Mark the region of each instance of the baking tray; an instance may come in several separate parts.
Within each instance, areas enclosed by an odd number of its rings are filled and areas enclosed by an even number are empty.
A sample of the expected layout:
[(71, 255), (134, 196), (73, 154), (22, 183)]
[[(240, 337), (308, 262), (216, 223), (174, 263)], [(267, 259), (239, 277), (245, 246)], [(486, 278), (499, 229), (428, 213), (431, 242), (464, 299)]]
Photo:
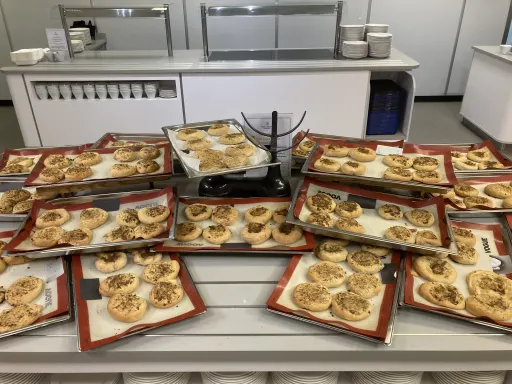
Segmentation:
[(54, 324), (65, 322), (73, 320), (74, 308), (74, 298), (72, 281), (71, 274), (71, 264), (67, 259), (63, 258), (62, 259), (64, 262), (64, 266), (66, 278), (66, 285), (68, 296), (68, 312), (42, 321), (37, 323), (32, 324), (26, 327), (8, 332), (0, 333), (0, 339), (38, 329)]
[[(402, 242), (387, 239), (383, 237), (374, 236), (342, 230), (335, 228), (329, 228), (307, 223), (296, 218), (293, 211), (305, 180), (304, 179), (299, 182), (294, 193), (288, 214), (285, 221), (299, 226), (304, 230), (319, 235), (336, 238), (339, 238), (362, 243), (391, 248), (397, 250), (407, 251), (427, 255), (435, 254), (441, 252), (449, 254), (458, 254), (454, 242), (454, 237), (450, 225), (450, 220), (448, 215), (445, 211), (444, 218), (447, 229), (447, 237), (451, 240), (451, 244), (449, 248), (428, 246)], [(417, 201), (417, 199), (410, 199), (406, 197), (399, 198)]]
[(91, 146), (91, 149), (108, 148), (108, 143), (112, 140), (117, 141), (140, 142), (145, 142), (150, 145), (160, 142), (168, 143), (165, 134), (151, 133), (110, 133), (106, 133)]
[(428, 193), (438, 193), (443, 194), (448, 192), (451, 188), (446, 186), (433, 184), (427, 184), (410, 181), (402, 181), (390, 180), (382, 178), (373, 178), (362, 176), (328, 173), (318, 172), (314, 172), (309, 169), (313, 156), (319, 144), (317, 142), (301, 169), (301, 173), (320, 180), (329, 181), (333, 181), (345, 183), (353, 183), (377, 186), (393, 189), (405, 189)]
[[(459, 219), (462, 221), (474, 222), (480, 224), (500, 224), (502, 228), (502, 232), (504, 243), (510, 253), (512, 249), (512, 231), (506, 220), (504, 213), (493, 211), (454, 211), (447, 214), (454, 219)], [(405, 267), (405, 259), (403, 259), (404, 266), (403, 281), (401, 286), (402, 288), (400, 294), (399, 305), (405, 308), (423, 311), (464, 321), (469, 322), (504, 331), (508, 333), (512, 333), (512, 327), (508, 327), (489, 321), (461, 316), (445, 311), (437, 311), (412, 305), (405, 303), (405, 282), (406, 278)]]
[[(54, 249), (46, 249), (38, 251), (16, 252), (12, 252), (4, 251), (3, 256), (25, 256), (36, 259), (49, 257), (71, 255), (75, 254), (94, 253), (139, 248), (150, 247), (165, 240), (162, 238), (155, 238), (151, 239), (138, 239), (120, 243), (110, 243), (92, 244), (85, 246), (70, 246)], [(80, 204), (100, 200), (117, 199), (130, 196), (156, 192), (157, 190), (147, 190), (145, 191), (129, 192), (95, 195), (56, 199), (50, 203), (54, 205), (59, 205)], [(28, 214), (12, 238), (17, 237), (20, 232), (24, 230), (30, 216)], [(172, 215), (176, 212), (178, 201), (177, 191), (173, 187), (173, 192), (174, 198)], [(173, 228), (169, 228), (169, 233), (172, 233)], [(174, 223), (175, 219), (173, 216), (172, 222)]]
[[(234, 126), (238, 130), (245, 135), (241, 125), (236, 119), (223, 119), (225, 120), (220, 120), (201, 122), (170, 126), (163, 127), (162, 129), (171, 144), (173, 152), (177, 156), (181, 163), (185, 172), (189, 178), (194, 178), (230, 174), (243, 172), (254, 169), (258, 169), (280, 164), (280, 162), (271, 163), (271, 154), (267, 151), (267, 162), (263, 164), (242, 167), (217, 171), (197, 171), (188, 166), (184, 160), (180, 151), (174, 148), (174, 147), (169, 136), (169, 131), (178, 131), (184, 129), (196, 129), (206, 131), (211, 126), (217, 124), (225, 124)], [(257, 147), (263, 146), (253, 137), (246, 135), (246, 137), (251, 143)]]

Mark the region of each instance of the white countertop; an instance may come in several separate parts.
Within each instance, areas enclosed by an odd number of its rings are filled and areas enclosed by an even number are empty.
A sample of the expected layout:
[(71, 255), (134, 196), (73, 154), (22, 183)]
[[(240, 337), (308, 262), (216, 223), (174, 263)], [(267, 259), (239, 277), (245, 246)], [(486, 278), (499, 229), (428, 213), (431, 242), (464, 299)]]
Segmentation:
[(504, 55), (500, 53), (500, 47), (498, 46), (473, 46), (472, 48), (477, 52), (479, 52), (498, 59), (502, 61), (507, 63), (512, 64), (512, 54), (508, 54)]
[(11, 66), (2, 68), (1, 71), (7, 73), (148, 73), (199, 73), (222, 72), (263, 72), (300, 71), (338, 71), (359, 70), (382, 71), (398, 71), (411, 70), (418, 67), (418, 63), (398, 50), (394, 48), (390, 57), (386, 59), (375, 59), (351, 60), (347, 59), (337, 60), (270, 61), (239, 61), (205, 62), (202, 58), (202, 50), (176, 50), (173, 57), (168, 57), (166, 51), (102, 51), (84, 52), (78, 55), (72, 60), (61, 62), (44, 62), (31, 66)]

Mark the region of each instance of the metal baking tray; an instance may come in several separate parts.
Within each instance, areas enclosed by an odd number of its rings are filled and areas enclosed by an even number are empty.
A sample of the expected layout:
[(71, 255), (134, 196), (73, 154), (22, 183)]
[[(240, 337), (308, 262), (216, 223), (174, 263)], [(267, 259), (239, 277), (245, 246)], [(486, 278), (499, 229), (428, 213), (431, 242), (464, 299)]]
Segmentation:
[[(4, 251), (4, 256), (26, 256), (34, 259), (77, 254), (85, 254), (129, 249), (136, 248), (143, 248), (152, 246), (165, 240), (160, 238), (158, 239), (139, 239), (118, 243), (108, 243), (92, 244), (85, 246), (69, 246), (64, 248), (50, 249), (46, 249), (39, 251), (17, 252), (12, 252)], [(63, 205), (87, 203), (95, 200), (112, 199), (154, 192), (156, 190), (144, 190), (146, 191), (128, 192), (84, 196), (56, 199), (51, 201), (51, 204), (58, 205)], [(173, 188), (174, 200), (174, 212), (175, 216), (179, 199), (177, 193), (176, 188)], [(29, 217), (27, 214), (23, 222), (17, 230), (13, 237), (16, 237), (26, 224)], [(169, 233), (173, 232), (173, 228), (171, 228)], [(175, 221), (173, 217), (173, 226)]]
[[(298, 197), (303, 184), (303, 179), (297, 187), (294, 193), (288, 214), (286, 218), (286, 222), (300, 226), (305, 231), (324, 236), (349, 240), (351, 241), (390, 248), (397, 250), (407, 251), (427, 255), (438, 253), (457, 254), (457, 251), (455, 247), (446, 248), (421, 245), (413, 243), (408, 243), (391, 240), (381, 237), (342, 230), (335, 228), (329, 228), (311, 224), (298, 220), (294, 215), (293, 211)], [(445, 213), (445, 218), (447, 225), (448, 236), (451, 240), (453, 246), (455, 243), (453, 234), (451, 230), (450, 221), (448, 213)]]
[(312, 155), (316, 150), (319, 144), (317, 142), (310, 154), (310, 155), (305, 162), (301, 170), (301, 173), (320, 180), (329, 181), (334, 181), (346, 183), (353, 183), (377, 186), (393, 189), (402, 189), (413, 190), (421, 192), (446, 194), (451, 189), (450, 187), (433, 184), (427, 184), (410, 181), (398, 181), (381, 178), (375, 178), (360, 176), (330, 173), (316, 172), (310, 170), (309, 167), (312, 159)]
[(152, 133), (115, 133), (107, 132), (91, 146), (91, 149), (95, 149), (100, 148), (101, 143), (105, 141), (108, 136), (112, 136), (116, 141), (133, 141), (137, 142), (142, 141), (152, 141), (162, 139), (162, 141), (166, 141), (166, 137), (164, 134)]
[[(487, 211), (455, 211), (447, 213), (451, 218), (483, 224), (501, 224), (503, 239), (509, 252), (512, 250), (512, 231), (503, 215), (511, 212)], [(443, 311), (437, 311), (424, 308), (418, 307), (405, 303), (405, 281), (406, 277), (405, 270), (405, 258), (403, 261), (404, 265), (403, 282), (402, 280), (399, 304), (402, 307), (431, 313), (477, 324), (504, 331), (508, 333), (512, 333), (512, 328), (491, 322), (475, 318), (470, 318)]]
[[(244, 172), (248, 170), (258, 169), (280, 164), (280, 162), (271, 163), (271, 154), (267, 151), (267, 163), (258, 165), (239, 167), (240, 168), (229, 169), (218, 171), (204, 171), (206, 172), (197, 171), (188, 166), (182, 156), (181, 151), (175, 149), (169, 137), (169, 131), (178, 131), (184, 129), (197, 129), (206, 131), (211, 126), (217, 124), (228, 124), (233, 126), (245, 135), (241, 125), (236, 119), (225, 119), (223, 120), (218, 120), (170, 126), (163, 127), (162, 129), (171, 144), (173, 152), (177, 156), (181, 163), (185, 172), (189, 178), (194, 178), (230, 174)], [(246, 135), (246, 137), (251, 143), (257, 147), (263, 146), (253, 137)]]
[(0, 333), (0, 339), (34, 330), (36, 330), (50, 325), (73, 320), (74, 314), (74, 292), (72, 280), (71, 275), (71, 265), (70, 261), (64, 258), (64, 265), (66, 276), (68, 295), (68, 312), (58, 316), (47, 319), (39, 323), (32, 324), (26, 327), (8, 332)]

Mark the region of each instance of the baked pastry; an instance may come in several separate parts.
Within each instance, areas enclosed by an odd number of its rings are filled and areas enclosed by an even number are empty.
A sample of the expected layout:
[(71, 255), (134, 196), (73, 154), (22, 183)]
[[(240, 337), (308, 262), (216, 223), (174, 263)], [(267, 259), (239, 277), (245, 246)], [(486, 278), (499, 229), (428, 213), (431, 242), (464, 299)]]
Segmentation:
[(450, 198), (449, 200), (457, 207), (462, 209), (466, 209), (466, 207), (463, 201), (463, 200), (456, 198)]
[(248, 157), (253, 155), (255, 153), (255, 149), (253, 145), (245, 143), (246, 144), (241, 144), (230, 146), (225, 149), (225, 154), (228, 156), (235, 156), (244, 155)]
[(468, 208), (469, 209), (481, 206), (489, 208), (493, 208), (494, 206), (493, 201), (488, 198), (480, 196), (471, 196), (469, 197), (464, 197), (463, 201), (467, 209)]
[(397, 205), (391, 204), (385, 204), (381, 206), (380, 206), (377, 211), (379, 215), (383, 218), (387, 220), (399, 220), (403, 217), (403, 213), (401, 208)]
[(202, 233), (202, 228), (194, 223), (190, 222), (184, 222), (177, 225), (174, 234), (174, 238), (178, 241), (187, 242), (192, 241), (198, 238)]
[(110, 297), (116, 294), (129, 294), (134, 292), (138, 288), (140, 284), (138, 276), (133, 273), (121, 273), (106, 278), (100, 283), (99, 288), (99, 293), (103, 296)]
[(329, 227), (329, 228), (333, 227), (334, 223), (334, 219), (328, 214), (330, 213), (324, 213), (318, 212), (320, 213), (312, 212), (307, 218), (307, 223), (324, 227)]
[(435, 196), (439, 196), (439, 195), (446, 199), (456, 198), (456, 194), (454, 190), (452, 189), (451, 189), (447, 192), (443, 194), (432, 194)]
[(463, 161), (467, 159), (467, 157), (465, 153), (460, 152), (456, 151), (452, 151), (451, 154), (451, 160), (452, 162), (459, 161)]
[(84, 246), (89, 244), (92, 240), (92, 233), (90, 229), (86, 228), (79, 228), (69, 231), (64, 231), (61, 237), (58, 242), (58, 244), (67, 244), (75, 246)]
[(120, 226), (113, 229), (106, 234), (104, 236), (105, 241), (108, 242), (120, 242), (133, 240), (135, 236), (134, 231), (133, 229), (127, 226)]
[(243, 239), (246, 243), (255, 245), (260, 244), (264, 242), (270, 238), (271, 234), (271, 229), (263, 223), (255, 222), (251, 222), (246, 224), (242, 230), (241, 234)]
[(477, 170), (478, 168), (478, 163), (475, 162), (467, 159), (462, 161), (457, 161), (454, 163), (454, 167), (457, 169), (462, 170)]
[(501, 296), (508, 299), (512, 299), (512, 281), (506, 277), (491, 271), (483, 270), (477, 270), (471, 272), (466, 276), (466, 280), (470, 294), (472, 295), (485, 294)]
[(116, 294), (109, 299), (107, 306), (108, 312), (112, 318), (121, 322), (128, 323), (132, 323), (141, 319), (144, 315), (147, 308), (147, 304), (146, 300), (134, 294)]
[(184, 211), (186, 218), (191, 221), (196, 222), (206, 220), (210, 218), (212, 214), (212, 209), (208, 205), (204, 204), (195, 203), (187, 206)]
[(225, 124), (214, 124), (208, 128), (208, 134), (210, 134), (212, 136), (221, 136), (225, 135), (229, 133), (229, 125)]
[(345, 201), (338, 203), (338, 204), (335, 209), (336, 213), (340, 216), (343, 217), (352, 218), (356, 218), (362, 215), (363, 212), (361, 207), (357, 202), (353, 201)]
[(261, 205), (257, 205), (248, 209), (245, 213), (245, 220), (249, 223), (259, 223), (266, 224), (271, 219), (272, 215), (271, 210)]
[(303, 308), (313, 312), (317, 312), (327, 310), (331, 305), (332, 297), (327, 287), (317, 283), (300, 283), (295, 288), (293, 292), (293, 298), (294, 302), (299, 308)]
[(384, 265), (379, 256), (377, 256), (373, 253), (361, 250), (348, 254), (347, 261), (351, 268), (356, 272), (371, 274), (377, 273), (383, 269)]
[(342, 145), (330, 144), (329, 145), (325, 145), (323, 148), (326, 156), (337, 157), (345, 157), (347, 156), (349, 152), (349, 148), (346, 147)]
[(401, 181), (411, 181), (413, 178), (413, 173), (412, 171), (408, 169), (392, 167), (393, 168), (388, 168), (384, 173), (384, 177), (385, 179)]
[(341, 171), (343, 174), (360, 176), (365, 174), (366, 170), (366, 167), (362, 164), (358, 163), (354, 161), (346, 161), (341, 167)]
[(23, 173), (27, 173), (29, 172), (28, 169), (19, 164), (16, 164), (12, 165), (8, 165), (1, 169), (0, 174), (12, 174)]
[(380, 279), (373, 275), (364, 273), (355, 273), (348, 277), (347, 284), (348, 290), (360, 296), (365, 299), (369, 299), (370, 298), (378, 295), (381, 289), (382, 285)]
[(151, 284), (155, 284), (159, 282), (166, 281), (174, 281), (178, 275), (180, 270), (180, 265), (178, 261), (174, 260), (170, 260), (166, 261), (162, 261), (158, 262), (145, 266), (142, 275), (143, 280)]
[(346, 276), (346, 271), (342, 267), (337, 264), (333, 262), (327, 261), (321, 261), (309, 267), (308, 272), (308, 276), (309, 280), (322, 285), (328, 288), (333, 288), (341, 286), (345, 280)]
[(40, 247), (51, 247), (56, 245), (62, 236), (64, 232), (61, 227), (54, 226), (46, 227), (42, 229), (37, 230), (31, 234), (31, 241), (33, 245)]
[(138, 216), (138, 211), (135, 209), (128, 208), (121, 211), (117, 214), (116, 218), (116, 222), (121, 226), (126, 226), (132, 228), (134, 228), (139, 225), (140, 222)]
[(55, 226), (60, 226), (67, 222), (70, 218), (69, 213), (64, 209), (60, 208), (58, 209), (54, 209), (45, 211), (36, 219), (35, 226), (38, 228), (43, 228)]
[(512, 197), (508, 197), (510, 198), (505, 198), (502, 202), (502, 207), (504, 208), (508, 208), (506, 209), (512, 208)]
[(134, 234), (136, 238), (150, 239), (155, 237), (165, 232), (166, 228), (165, 226), (159, 223), (155, 223), (147, 224), (140, 223), (134, 230)]
[(489, 169), (500, 169), (504, 168), (504, 165), (501, 163), (497, 161), (485, 161), (478, 163), (478, 169), (482, 170)]
[(8, 160), (7, 164), (8, 166), (15, 165), (20, 165), (24, 167), (25, 168), (30, 168), (34, 163), (34, 162), (33, 158), (21, 156), (20, 157), (16, 157), (9, 160)]
[(419, 256), (414, 261), (414, 268), (419, 275), (425, 279), (432, 282), (439, 282), (449, 284), (453, 283), (456, 279), (457, 273), (455, 269), (448, 261), (432, 256)]
[(156, 161), (152, 160), (141, 160), (136, 163), (136, 168), (138, 173), (142, 174), (153, 173), (159, 170), (160, 166)]
[(0, 332), (6, 332), (18, 329), (23, 328), (34, 323), (40, 316), (43, 308), (43, 306), (35, 304), (23, 304), (9, 309), (3, 310), (0, 314)]
[(454, 285), (438, 282), (428, 282), (420, 285), (418, 292), (421, 297), (430, 302), (437, 305), (453, 309), (457, 309), (460, 310), (465, 308), (465, 300), (463, 296)]
[(287, 205), (276, 209), (272, 215), (273, 220), (277, 223), (279, 224), (284, 223), (288, 214), (288, 205)]
[(72, 162), (73, 161), (61, 154), (51, 154), (44, 160), (43, 164), (48, 168), (58, 169), (62, 169), (66, 168), (72, 164)]
[(406, 219), (414, 225), (421, 227), (428, 227), (432, 226), (435, 222), (435, 216), (430, 212), (424, 209), (413, 209), (406, 212), (405, 215)]
[(93, 175), (93, 172), (91, 168), (87, 166), (75, 166), (75, 165), (66, 169), (65, 173), (64, 171), (65, 180), (70, 181), (79, 181), (84, 179)]
[(220, 137), (217, 141), (221, 144), (228, 145), (240, 144), (245, 142), (246, 138), (244, 134), (239, 132), (235, 133), (229, 133)]
[(400, 241), (405, 242), (414, 243), (415, 241), (413, 232), (411, 230), (404, 226), (392, 226), (387, 229), (384, 233), (384, 237), (390, 240)]
[(494, 184), (489, 184), (485, 186), (484, 191), (487, 195), (497, 198), (502, 199), (504, 199), (512, 196), (512, 186), (510, 185), (498, 183), (492, 183)]
[(188, 140), (186, 143), (186, 148), (193, 151), (198, 150), (204, 150), (208, 149), (212, 146), (212, 142), (207, 139), (204, 138), (200, 139), (196, 139)]
[(77, 156), (74, 160), (74, 164), (80, 166), (92, 166), (98, 164), (102, 161), (102, 159), (99, 153), (95, 152), (84, 152)]
[(91, 229), (94, 229), (102, 225), (107, 222), (109, 216), (108, 212), (102, 209), (98, 208), (87, 208), (80, 213), (80, 227)]
[(226, 155), (223, 160), (224, 164), (229, 168), (237, 168), (242, 167), (247, 165), (249, 160), (247, 156), (243, 155), (228, 156)]
[(228, 205), (220, 205), (213, 209), (211, 219), (215, 224), (219, 224), (227, 226), (234, 224), (239, 218), (239, 213), (237, 209), (232, 206)]
[(321, 171), (330, 172), (336, 172), (340, 170), (341, 166), (341, 165), (338, 161), (323, 157), (317, 160), (316, 160), (313, 166), (316, 169)]
[(137, 167), (132, 165), (126, 164), (113, 164), (110, 170), (110, 174), (113, 178), (122, 177), (127, 177), (135, 175), (137, 172)]
[(408, 168), (412, 167), (414, 159), (401, 155), (386, 155), (383, 159), (383, 163), (388, 166), (390, 167), (401, 168)]
[(370, 316), (372, 308), (372, 304), (366, 299), (354, 293), (346, 291), (335, 293), (332, 298), (332, 312), (340, 318), (351, 321), (358, 321), (366, 319)]
[(485, 317), (497, 322), (504, 321), (508, 321), (512, 316), (512, 301), (503, 298), (499, 296), (487, 294), (477, 294), (479, 295), (470, 296), (466, 301), (466, 310), (475, 316), (480, 317)]
[(429, 230), (423, 230), (418, 232), (416, 236), (416, 244), (430, 246), (441, 246), (442, 244), (441, 240), (439, 238), (433, 231)]
[(143, 208), (138, 211), (138, 218), (142, 224), (147, 224), (160, 223), (168, 218), (170, 214), (170, 211), (168, 207), (163, 205), (157, 205), (155, 206), (147, 207)]
[(307, 151), (300, 149), (296, 149), (291, 151), (293, 156), (304, 157), (308, 157), (310, 153), (311, 152)]
[(200, 139), (204, 138), (206, 134), (204, 131), (195, 129), (186, 128), (178, 131), (176, 135), (178, 139), (185, 141), (193, 140), (196, 139)]
[(472, 247), (463, 243), (456, 243), (458, 251), (458, 255), (449, 255), (452, 260), (460, 264), (469, 265), (473, 265), (477, 264), (478, 260), (478, 252)]
[(221, 160), (219, 160), (211, 158), (201, 159), (199, 166), (199, 170), (204, 172), (205, 171), (218, 171), (223, 170), (227, 168), (226, 164)]
[(195, 151), (192, 156), (201, 160), (212, 160), (219, 161), (223, 160), (224, 156), (223, 152), (219, 150), (205, 149), (207, 150), (201, 150)]
[(306, 203), (310, 211), (317, 213), (327, 213), (332, 212), (336, 209), (336, 204), (332, 198), (326, 194), (322, 193), (318, 193), (315, 195), (307, 196)]
[(326, 261), (337, 262), (341, 262), (346, 260), (348, 253), (345, 247), (348, 243), (343, 240), (327, 240), (320, 245), (315, 248), (315, 256), (320, 259)]
[(133, 146), (133, 143), (131, 143), (127, 141), (119, 140), (121, 141), (117, 141), (110, 143), (109, 147), (120, 147)]
[(302, 150), (309, 152), (311, 152), (314, 147), (316, 143), (313, 141), (306, 138), (300, 142), (299, 147)]
[(158, 262), (162, 260), (162, 253), (156, 252), (151, 252), (147, 249), (135, 249), (131, 251), (133, 258), (134, 263), (143, 266), (151, 264)]
[(413, 175), (413, 180), (424, 183), (429, 184), (433, 184), (438, 183), (442, 181), (443, 177), (439, 172), (435, 171), (415, 171)]
[(369, 162), (375, 160), (376, 156), (376, 152), (373, 149), (364, 147), (359, 147), (357, 148), (352, 148), (349, 152), (349, 156), (353, 159), (357, 161), (364, 162)]
[(461, 184), (458, 184), (454, 185), (454, 190), (457, 196), (464, 197), (477, 196), (479, 195), (479, 191), (475, 188), (469, 185)]
[(475, 246), (476, 242), (476, 238), (472, 231), (467, 229), (456, 227), (452, 227), (452, 231), (454, 236), (455, 241), (458, 243), (463, 243), (472, 247)]
[(486, 161), (490, 161), (491, 157), (489, 150), (486, 148), (481, 148), (483, 149), (469, 151), (467, 154), (468, 159), (478, 163), (481, 162)]
[(391, 249), (389, 248), (378, 246), (367, 244), (361, 244), (361, 249), (364, 251), (370, 252), (379, 257), (384, 257), (388, 255), (391, 251)]
[(32, 261), (33, 260), (25, 256), (2, 256), (2, 260), (8, 265), (19, 265), (28, 263)]
[(146, 146), (148, 147), (144, 147), (139, 150), (139, 157), (143, 160), (153, 160), (159, 157), (160, 155), (160, 150), (157, 148), (153, 146)]
[(5, 298), (6, 302), (12, 306), (15, 306), (23, 304), (27, 304), (33, 301), (40, 295), (43, 290), (44, 285), (44, 281), (39, 278), (31, 276), (23, 276), (14, 281), (7, 289), (5, 293)]
[(95, 262), (95, 266), (97, 270), (103, 273), (109, 273), (114, 272), (120, 270), (126, 266), (128, 261), (126, 253), (118, 251), (116, 252), (101, 252), (97, 254), (97, 259)]
[(272, 229), (272, 237), (277, 243), (287, 245), (292, 244), (299, 240), (302, 237), (303, 233), (302, 229), (298, 226), (293, 224), (286, 223), (282, 223)]
[(131, 162), (137, 160), (138, 156), (137, 152), (136, 152), (129, 148), (121, 148), (116, 150), (113, 154), (114, 159), (123, 162)]
[(422, 156), (420, 157), (416, 157), (413, 161), (412, 167), (417, 170), (422, 171), (433, 171), (435, 170), (439, 167), (440, 163), (438, 159), (431, 157), (426, 156)]
[(65, 178), (65, 174), (63, 170), (55, 168), (44, 168), (39, 175), (40, 179), (46, 182), (53, 183), (63, 180)]
[(225, 243), (229, 240), (231, 236), (231, 232), (229, 228), (221, 224), (210, 226), (204, 229), (202, 235), (204, 239), (210, 243), (218, 245)]
[(30, 199), (32, 195), (29, 191), (22, 189), (13, 189), (15, 190), (10, 190), (5, 192), (1, 195), (0, 200), (4, 201), (8, 200), (17, 203)]
[(154, 285), (150, 292), (149, 297), (150, 302), (157, 308), (169, 308), (174, 306), (179, 303), (182, 299), (184, 294), (183, 288), (179, 285), (173, 282), (159, 282)]
[(366, 232), (364, 226), (359, 223), (356, 219), (350, 218), (342, 217), (336, 221), (335, 225), (338, 229), (347, 231), (352, 232), (360, 233), (364, 233)]
[(17, 203), (13, 206), (12, 211), (13, 214), (17, 214), (28, 213), (31, 209), (33, 205), (34, 200), (27, 200), (25, 201), (24, 201)]
[(15, 203), (13, 201), (7, 200), (0, 200), (0, 213), (3, 214), (7, 214), (12, 213)]

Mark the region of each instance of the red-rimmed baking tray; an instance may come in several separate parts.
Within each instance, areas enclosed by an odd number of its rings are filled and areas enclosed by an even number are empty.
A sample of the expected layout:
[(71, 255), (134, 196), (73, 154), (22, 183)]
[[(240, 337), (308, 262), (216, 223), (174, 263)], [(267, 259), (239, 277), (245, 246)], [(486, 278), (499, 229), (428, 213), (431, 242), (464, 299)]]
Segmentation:
[(138, 133), (106, 133), (97, 141), (93, 144), (93, 148), (106, 148), (115, 147), (111, 144), (121, 141), (124, 141), (132, 145), (139, 142), (143, 142), (149, 145), (165, 144), (169, 142), (168, 141), (164, 134)]

